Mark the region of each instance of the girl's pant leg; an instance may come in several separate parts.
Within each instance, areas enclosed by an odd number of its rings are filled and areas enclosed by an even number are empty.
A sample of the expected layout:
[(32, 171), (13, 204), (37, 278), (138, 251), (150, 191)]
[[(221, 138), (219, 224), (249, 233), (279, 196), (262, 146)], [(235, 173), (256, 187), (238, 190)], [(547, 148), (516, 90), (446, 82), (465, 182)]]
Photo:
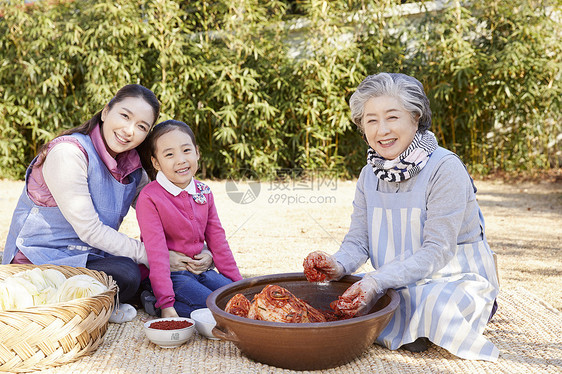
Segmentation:
[(190, 317), (191, 312), (197, 309), (206, 308), (206, 299), (213, 291), (199, 281), (198, 276), (186, 271), (182, 271), (180, 272), (172, 272), (171, 277), (175, 294), (175, 302), (174, 307), (179, 316), (184, 317)]
[(116, 282), (119, 288), (119, 301), (122, 303), (134, 302), (136, 294), (140, 284), (141, 278), (139, 267), (131, 258), (119, 256), (111, 256), (113, 257), (98, 258), (87, 261), (86, 268), (93, 270), (102, 271), (111, 276)]
[(213, 270), (209, 270), (202, 273), (198, 276), (200, 282), (208, 288), (213, 291), (221, 287), (232, 283), (232, 280), (217, 272)]

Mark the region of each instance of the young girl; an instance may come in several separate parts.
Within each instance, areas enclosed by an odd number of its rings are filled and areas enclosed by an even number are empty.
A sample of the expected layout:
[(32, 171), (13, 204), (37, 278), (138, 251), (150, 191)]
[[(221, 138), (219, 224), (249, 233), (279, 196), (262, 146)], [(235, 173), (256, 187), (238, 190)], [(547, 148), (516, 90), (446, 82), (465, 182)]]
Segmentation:
[[(198, 168), (199, 152), (193, 131), (187, 124), (174, 120), (168, 120), (155, 126), (148, 138), (146, 145), (149, 149), (150, 158), (142, 161), (152, 181), (140, 193), (136, 206), (136, 211), (142, 238), (145, 245), (150, 269), (149, 280), (156, 298), (156, 308), (161, 308), (161, 317), (189, 317), (193, 310), (205, 307), (206, 298), (213, 291), (225, 285), (242, 279), (227, 241), (214, 204), (214, 198), (208, 186), (196, 180), (194, 176)], [(175, 250), (193, 258), (200, 258), (206, 243), (212, 254), (215, 266), (220, 273), (210, 269), (202, 272), (195, 271), (188, 266), (184, 271), (170, 271), (169, 250)]]

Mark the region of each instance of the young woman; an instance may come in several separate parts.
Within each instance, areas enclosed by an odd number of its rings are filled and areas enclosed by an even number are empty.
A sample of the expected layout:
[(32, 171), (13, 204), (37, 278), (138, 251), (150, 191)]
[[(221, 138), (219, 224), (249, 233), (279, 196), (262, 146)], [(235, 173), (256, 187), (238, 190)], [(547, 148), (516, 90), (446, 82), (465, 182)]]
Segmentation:
[(428, 129), (432, 123), (429, 101), (419, 81), (407, 75), (382, 73), (369, 76), (360, 84), (350, 100), (352, 117), (368, 145), (367, 164), (362, 170), (357, 183), (350, 229), (337, 253), (332, 256), (322, 252), (313, 252), (303, 261), (308, 280), (336, 280), (355, 271), (369, 258), (375, 270), (367, 274), (344, 293), (335, 308), (349, 317), (367, 310), (391, 287), (400, 294), (400, 305), (389, 324), (378, 337), (377, 342), (391, 349), (403, 348), (416, 352), (426, 350), (432, 342), (463, 358), (496, 361), (499, 351), (483, 334), (484, 327), (494, 313), (499, 287), (493, 256), (485, 237), (483, 218), (476, 199), (473, 183), (463, 164), (455, 154), (438, 146), (436, 138)]
[[(103, 271), (112, 276), (119, 287), (119, 301), (124, 302), (130, 301), (137, 292), (140, 282), (140, 272), (137, 264), (148, 264), (145, 250), (141, 242), (117, 231), (121, 222), (142, 187), (148, 183), (148, 178), (142, 167), (136, 148), (144, 141), (159, 115), (160, 105), (152, 91), (140, 85), (133, 84), (122, 87), (104, 108), (80, 126), (66, 131), (45, 145), (27, 169), (25, 186), (14, 213), (3, 255), (3, 264), (20, 263), (69, 265)], [(122, 322), (130, 320), (136, 316), (136, 309), (127, 304), (120, 304), (111, 317), (111, 322)]]
[[(213, 291), (233, 281), (242, 280), (241, 276), (227, 241), (214, 204), (214, 197), (208, 186), (194, 178), (198, 168), (199, 152), (193, 131), (188, 125), (180, 121), (168, 120), (155, 126), (147, 140), (146, 145), (150, 150), (144, 154), (152, 156), (144, 162), (145, 168), (154, 181), (148, 184), (140, 193), (136, 207), (141, 236), (146, 248), (150, 267), (149, 280), (156, 299), (155, 307), (160, 309), (161, 317), (189, 316), (193, 310), (206, 307), (207, 296)], [(184, 271), (171, 271), (169, 250), (181, 252), (187, 256), (207, 264), (207, 268), (203, 269), (189, 263)], [(205, 248), (210, 251), (218, 272), (208, 268), (211, 264), (211, 256)], [(152, 309), (146, 303), (146, 298), (143, 302), (146, 311)]]

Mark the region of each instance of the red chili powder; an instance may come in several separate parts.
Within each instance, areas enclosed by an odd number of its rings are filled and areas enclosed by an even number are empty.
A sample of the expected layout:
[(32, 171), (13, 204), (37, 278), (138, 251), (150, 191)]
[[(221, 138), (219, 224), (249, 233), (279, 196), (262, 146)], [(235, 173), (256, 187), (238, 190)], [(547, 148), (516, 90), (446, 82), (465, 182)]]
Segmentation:
[(149, 325), (150, 328), (164, 330), (172, 330), (185, 328), (190, 326), (193, 324), (188, 321), (165, 320), (163, 321), (158, 321), (153, 323)]

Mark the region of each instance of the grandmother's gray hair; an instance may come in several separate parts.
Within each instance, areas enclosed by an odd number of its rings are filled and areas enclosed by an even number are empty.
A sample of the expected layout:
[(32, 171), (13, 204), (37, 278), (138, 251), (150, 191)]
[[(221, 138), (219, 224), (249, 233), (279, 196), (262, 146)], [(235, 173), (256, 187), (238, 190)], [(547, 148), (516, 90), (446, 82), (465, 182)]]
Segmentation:
[(382, 96), (388, 96), (396, 98), (400, 100), (405, 109), (411, 114), (413, 119), (419, 118), (418, 123), (418, 131), (424, 133), (431, 125), (431, 112), (429, 100), (426, 95), (422, 84), (416, 79), (410, 76), (399, 73), (379, 73), (379, 74), (367, 76), (359, 85), (356, 90), (352, 95), (349, 103), (353, 122), (358, 126), (362, 133), (364, 133), (364, 129), (361, 121), (364, 113), (364, 108), (365, 104), (370, 98)]

